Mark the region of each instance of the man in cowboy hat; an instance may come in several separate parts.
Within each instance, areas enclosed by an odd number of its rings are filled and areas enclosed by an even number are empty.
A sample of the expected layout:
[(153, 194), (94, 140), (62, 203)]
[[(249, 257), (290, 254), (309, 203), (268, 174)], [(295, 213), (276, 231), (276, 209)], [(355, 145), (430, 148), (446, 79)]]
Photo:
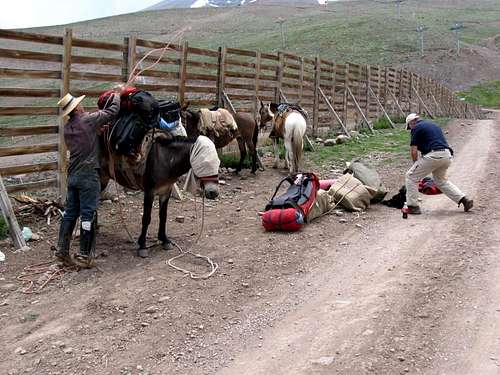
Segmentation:
[[(469, 211), (473, 206), (473, 200), (469, 199), (464, 193), (447, 179), (447, 171), (453, 158), (453, 151), (449, 146), (441, 128), (431, 121), (423, 120), (415, 113), (410, 113), (406, 119), (406, 129), (411, 131), (411, 157), (414, 163), (406, 174), (406, 198), (409, 211), (410, 214), (420, 214), (421, 212), (418, 202), (418, 182), (423, 178), (432, 173), (432, 177), (439, 188), (446, 196), (455, 202), (460, 206), (462, 203), (465, 212)], [(421, 154), (421, 158), (418, 158), (418, 150)]]
[(78, 265), (87, 268), (91, 266), (96, 232), (96, 212), (99, 200), (100, 189), (99, 168), (99, 146), (98, 131), (106, 124), (113, 120), (120, 110), (120, 91), (118, 87), (110, 100), (110, 105), (105, 109), (90, 113), (85, 111), (81, 103), (85, 96), (75, 97), (68, 93), (57, 103), (61, 110), (61, 120), (66, 122), (64, 129), (64, 139), (70, 154), (68, 173), (67, 195), (64, 214), (61, 222), (57, 249), (54, 255), (65, 265), (73, 264), (69, 251), (72, 233), (79, 216), (81, 220), (80, 237), (80, 248), (74, 258), (74, 262)]

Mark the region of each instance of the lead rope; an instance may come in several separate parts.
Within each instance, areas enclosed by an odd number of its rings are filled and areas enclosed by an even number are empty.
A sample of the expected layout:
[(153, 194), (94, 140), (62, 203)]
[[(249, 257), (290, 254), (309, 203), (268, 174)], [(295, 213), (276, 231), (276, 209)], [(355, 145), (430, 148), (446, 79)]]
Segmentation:
[[(219, 266), (216, 262), (212, 261), (210, 257), (196, 253), (192, 252), (191, 250), (200, 240), (204, 230), (205, 218), (205, 197), (203, 189), (202, 201), (201, 224), (201, 228), (199, 233), (196, 239), (190, 246), (188, 250), (184, 250), (176, 243), (173, 240), (172, 243), (180, 252), (180, 254), (171, 258), (166, 261), (166, 264), (171, 267), (178, 271), (182, 272), (187, 275), (189, 275), (191, 279), (207, 279), (211, 277), (217, 270)], [(201, 259), (207, 262), (209, 266), (210, 270), (207, 274), (198, 274), (193, 271), (190, 271), (184, 268), (175, 265), (171, 262), (186, 256), (190, 255), (195, 258)], [(195, 212), (197, 212), (196, 203), (196, 196), (194, 202), (195, 208)]]

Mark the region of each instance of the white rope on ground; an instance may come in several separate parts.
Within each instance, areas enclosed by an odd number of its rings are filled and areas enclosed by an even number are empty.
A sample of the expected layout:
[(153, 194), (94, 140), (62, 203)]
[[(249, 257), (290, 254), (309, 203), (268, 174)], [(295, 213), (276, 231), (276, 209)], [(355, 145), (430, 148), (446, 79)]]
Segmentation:
[[(182, 272), (187, 275), (189, 275), (191, 279), (207, 279), (211, 277), (217, 270), (219, 266), (216, 262), (212, 261), (210, 257), (192, 252), (190, 249), (194, 247), (199, 241), (202, 235), (204, 230), (205, 216), (205, 199), (204, 192), (203, 190), (202, 209), (202, 217), (201, 228), (199, 233), (197, 237), (188, 250), (184, 250), (176, 243), (172, 241), (172, 244), (180, 250), (180, 254), (173, 257), (167, 260), (166, 264), (171, 267), (178, 271)], [(198, 274), (194, 272), (175, 265), (172, 262), (185, 256), (190, 255), (195, 258), (201, 259), (207, 262), (210, 268), (209, 272), (205, 274)], [(195, 212), (197, 213), (196, 200), (196, 197), (194, 201), (195, 205)], [(197, 214), (196, 215), (197, 220)]]

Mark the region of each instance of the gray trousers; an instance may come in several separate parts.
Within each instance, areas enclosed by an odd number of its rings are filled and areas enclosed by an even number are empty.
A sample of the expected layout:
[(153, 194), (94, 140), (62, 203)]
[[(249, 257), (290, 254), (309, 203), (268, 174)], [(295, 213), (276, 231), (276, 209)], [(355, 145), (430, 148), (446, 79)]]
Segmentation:
[(406, 173), (406, 198), (408, 206), (418, 206), (418, 182), (423, 178), (431, 174), (432, 172), (432, 177), (436, 184), (443, 193), (454, 202), (458, 203), (465, 195), (463, 192), (447, 179), (447, 171), (451, 163), (453, 158), (449, 150), (445, 150), (432, 152), (425, 155), (418, 159)]

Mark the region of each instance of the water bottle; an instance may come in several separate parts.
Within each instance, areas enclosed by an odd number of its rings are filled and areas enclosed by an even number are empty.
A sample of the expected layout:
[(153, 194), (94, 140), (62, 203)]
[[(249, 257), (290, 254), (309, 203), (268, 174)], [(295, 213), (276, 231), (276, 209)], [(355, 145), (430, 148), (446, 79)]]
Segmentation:
[(407, 202), (404, 202), (404, 205), (402, 209), (401, 210), (403, 219), (407, 219), (408, 218), (408, 214), (409, 210), (407, 204)]

